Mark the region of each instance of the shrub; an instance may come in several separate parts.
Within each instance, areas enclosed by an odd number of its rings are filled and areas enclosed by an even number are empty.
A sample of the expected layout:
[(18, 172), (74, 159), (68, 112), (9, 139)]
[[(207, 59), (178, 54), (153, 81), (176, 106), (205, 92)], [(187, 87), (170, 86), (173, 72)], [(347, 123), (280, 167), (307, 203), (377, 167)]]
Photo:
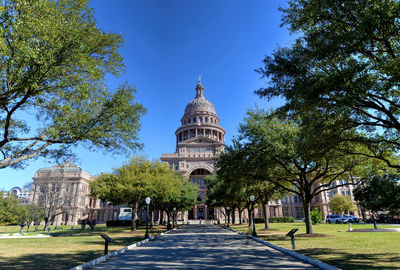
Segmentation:
[(316, 209), (312, 210), (310, 214), (311, 214), (311, 220), (313, 225), (317, 224), (318, 223), (322, 220), (322, 215), (318, 208), (314, 208)]
[[(293, 223), (294, 221), (294, 217), (286, 216), (284, 217), (269, 217), (269, 222), (272, 223)], [(255, 218), (255, 223), (264, 223), (265, 221), (265, 219), (263, 218)]]

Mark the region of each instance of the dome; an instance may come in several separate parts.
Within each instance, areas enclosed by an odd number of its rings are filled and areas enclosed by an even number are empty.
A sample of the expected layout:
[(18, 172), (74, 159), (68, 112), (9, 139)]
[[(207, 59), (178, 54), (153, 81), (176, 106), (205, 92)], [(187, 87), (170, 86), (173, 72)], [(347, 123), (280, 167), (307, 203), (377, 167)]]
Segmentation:
[(196, 97), (186, 106), (184, 114), (190, 114), (194, 112), (203, 112), (201, 113), (207, 112), (211, 114), (216, 115), (216, 112), (214, 107), (212, 103), (207, 100), (204, 96), (204, 88), (199, 79), (199, 82), (196, 87)]
[(82, 172), (82, 169), (76, 165), (71, 163), (68, 159), (68, 161), (62, 164), (52, 166), (51, 168), (42, 168), (37, 171), (39, 173), (60, 172), (63, 172), (78, 173)]

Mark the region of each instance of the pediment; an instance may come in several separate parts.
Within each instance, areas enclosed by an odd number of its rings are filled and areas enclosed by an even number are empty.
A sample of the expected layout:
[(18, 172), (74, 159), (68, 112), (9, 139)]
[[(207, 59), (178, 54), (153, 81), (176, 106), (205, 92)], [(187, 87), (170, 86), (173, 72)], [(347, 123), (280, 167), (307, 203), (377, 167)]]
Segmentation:
[(198, 136), (190, 138), (189, 139), (182, 142), (178, 143), (178, 145), (197, 144), (215, 144), (222, 145), (222, 143), (212, 139), (202, 136)]

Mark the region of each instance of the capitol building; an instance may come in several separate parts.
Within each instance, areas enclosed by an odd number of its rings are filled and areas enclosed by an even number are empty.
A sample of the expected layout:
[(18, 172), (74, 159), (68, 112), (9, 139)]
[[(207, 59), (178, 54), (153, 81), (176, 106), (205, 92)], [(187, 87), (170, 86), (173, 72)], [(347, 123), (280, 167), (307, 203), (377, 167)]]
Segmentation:
[(161, 161), (168, 164), (174, 170), (180, 172), (199, 187), (199, 193), (200, 202), (190, 210), (182, 215), (180, 218), (186, 221), (195, 219), (211, 220), (219, 218), (219, 214), (216, 209), (210, 208), (205, 203), (207, 188), (204, 179), (207, 175), (214, 174), (216, 169), (215, 163), (215, 159), (218, 154), (224, 150), (224, 141), (225, 131), (220, 125), (220, 120), (212, 103), (207, 100), (204, 95), (204, 88), (199, 78), (199, 81), (195, 89), (196, 94), (194, 99), (188, 103), (181, 119), (181, 126), (175, 131), (176, 139), (176, 149), (175, 153), (162, 154)]

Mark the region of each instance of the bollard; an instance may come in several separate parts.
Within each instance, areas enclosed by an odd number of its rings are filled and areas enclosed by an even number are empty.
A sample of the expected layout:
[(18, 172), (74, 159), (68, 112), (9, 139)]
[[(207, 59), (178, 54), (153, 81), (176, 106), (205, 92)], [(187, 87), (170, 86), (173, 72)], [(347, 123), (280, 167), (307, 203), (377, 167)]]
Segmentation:
[(353, 224), (349, 223), (349, 231), (350, 231), (354, 230), (352, 229), (352, 225)]
[(291, 239), (292, 249), (295, 250), (295, 236), (293, 235), (292, 234)]

